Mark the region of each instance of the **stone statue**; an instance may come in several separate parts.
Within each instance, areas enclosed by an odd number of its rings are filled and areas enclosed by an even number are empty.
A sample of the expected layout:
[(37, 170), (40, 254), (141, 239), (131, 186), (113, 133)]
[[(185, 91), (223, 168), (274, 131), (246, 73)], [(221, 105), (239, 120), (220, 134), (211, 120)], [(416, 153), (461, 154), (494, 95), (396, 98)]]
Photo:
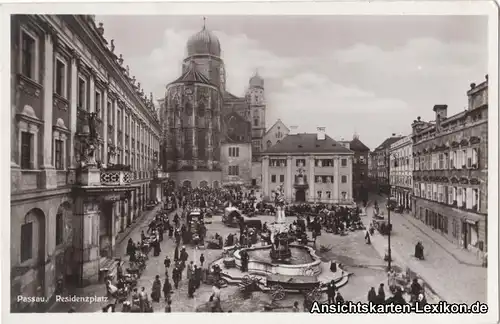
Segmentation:
[(130, 73), (130, 69), (128, 64), (126, 67), (126, 75), (128, 76)]
[(122, 65), (123, 65), (124, 60), (122, 54), (120, 54), (118, 61), (119, 64)]
[(114, 39), (112, 39), (110, 45), (110, 49), (112, 53), (114, 53), (115, 47), (114, 43)]
[(135, 86), (136, 81), (136, 78), (137, 77), (133, 76), (131, 82), (133, 83), (131, 84)]
[(98, 139), (97, 126), (97, 118), (99, 111), (95, 112), (93, 112), (88, 114), (88, 118), (89, 134), (89, 139), (94, 141)]

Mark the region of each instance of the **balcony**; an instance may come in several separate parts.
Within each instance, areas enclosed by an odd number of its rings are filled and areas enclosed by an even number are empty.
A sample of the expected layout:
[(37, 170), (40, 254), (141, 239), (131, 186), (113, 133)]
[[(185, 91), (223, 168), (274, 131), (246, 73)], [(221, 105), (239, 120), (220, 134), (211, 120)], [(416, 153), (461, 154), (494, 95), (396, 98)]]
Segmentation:
[(132, 179), (132, 175), (130, 171), (120, 170), (101, 170), (100, 177), (101, 185), (106, 186), (117, 186), (130, 185)]

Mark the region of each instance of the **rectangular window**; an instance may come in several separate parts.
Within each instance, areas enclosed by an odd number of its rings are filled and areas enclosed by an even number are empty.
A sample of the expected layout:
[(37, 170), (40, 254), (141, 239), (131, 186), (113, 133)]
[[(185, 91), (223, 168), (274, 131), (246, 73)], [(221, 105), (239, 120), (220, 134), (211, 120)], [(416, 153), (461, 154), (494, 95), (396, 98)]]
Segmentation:
[(23, 262), (28, 260), (32, 258), (33, 246), (33, 224), (32, 222), (21, 225), (21, 262)]
[(326, 191), (326, 197), (327, 199), (331, 199), (331, 191)]
[[(122, 130), (122, 124), (121, 115), (121, 111), (119, 108), (117, 111), (117, 116), (118, 130)], [(119, 140), (121, 140), (120, 138)]]
[(22, 74), (27, 77), (36, 81), (36, 73), (35, 68), (36, 64), (35, 59), (36, 61), (36, 39), (31, 36), (26, 32), (22, 30), (21, 35), (21, 65), (22, 63), (21, 70)]
[(276, 175), (271, 175), (271, 181), (272, 183), (276, 183)]
[(62, 170), (64, 169), (63, 156), (63, 141), (61, 140), (55, 140), (54, 155), (55, 155), (54, 158), (55, 168), (58, 170)]
[(347, 165), (347, 159), (341, 159), (341, 165), (342, 167), (346, 167)]
[(296, 165), (297, 167), (301, 166), (304, 167), (306, 165), (305, 160), (306, 159), (297, 159), (296, 161)]
[(113, 115), (112, 110), (112, 104), (109, 100), (107, 103), (107, 124), (110, 125), (114, 125)]
[(317, 191), (317, 198), (320, 199), (322, 198), (322, 191)]
[(65, 98), (67, 97), (66, 90), (66, 73), (67, 69), (66, 65), (61, 59), (57, 58), (55, 63), (55, 79), (54, 77), (55, 86), (54, 84), (55, 89), (55, 93)]
[(95, 111), (98, 115), (99, 118), (102, 119), (102, 114), (103, 112), (101, 110), (101, 93), (98, 91), (96, 91), (95, 94)]
[(475, 188), (473, 189), (472, 190), (472, 209), (476, 211), (479, 211), (479, 199), (480, 201), (479, 190)]
[(280, 175), (280, 181), (282, 184), (285, 180), (285, 176), (284, 175)]
[(35, 143), (33, 143), (33, 134), (28, 132), (22, 132), (21, 135), (21, 169), (31, 169), (34, 167), (32, 162), (32, 151), (33, 147), (31, 146)]
[(341, 182), (343, 183), (347, 183), (347, 176), (343, 175), (341, 177)]
[(467, 165), (466, 163), (467, 168), (472, 168), (473, 160), (473, 149), (471, 148), (467, 148)]
[(439, 155), (439, 169), (443, 169), (445, 168), (444, 155), (445, 154), (441, 153)]
[(472, 209), (473, 205), (473, 192), (472, 188), (466, 188), (466, 208), (468, 209)]
[(88, 109), (86, 103), (87, 90), (86, 85), (86, 80), (81, 77), (79, 77), (78, 82), (78, 107), (81, 109), (86, 110)]
[(234, 165), (229, 167), (229, 175), (231, 175), (235, 176), (240, 175), (240, 167), (238, 165)]
[(460, 166), (462, 168), (466, 167), (467, 165), (467, 157), (468, 159), (467, 150), (465, 149), (461, 151), (462, 153), (462, 160), (461, 160), (462, 162)]
[(444, 189), (442, 185), (438, 185), (438, 202), (442, 203), (445, 202), (444, 191)]

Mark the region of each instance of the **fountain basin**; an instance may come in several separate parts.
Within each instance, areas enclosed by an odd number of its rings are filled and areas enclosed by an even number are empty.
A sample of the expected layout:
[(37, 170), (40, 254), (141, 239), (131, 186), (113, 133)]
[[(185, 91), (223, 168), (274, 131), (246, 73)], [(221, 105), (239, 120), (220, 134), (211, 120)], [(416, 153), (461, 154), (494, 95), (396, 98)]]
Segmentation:
[[(248, 272), (265, 275), (270, 274), (275, 274), (289, 276), (318, 276), (321, 272), (321, 260), (315, 253), (314, 249), (306, 246), (295, 244), (290, 244), (289, 246), (292, 253), (292, 258), (287, 262), (277, 262), (272, 260), (269, 254), (271, 250), (271, 245), (251, 247), (245, 249), (249, 255)], [(241, 257), (240, 253), (243, 249), (239, 249), (234, 252), (233, 256), (235, 260), (237, 267), (241, 269)]]

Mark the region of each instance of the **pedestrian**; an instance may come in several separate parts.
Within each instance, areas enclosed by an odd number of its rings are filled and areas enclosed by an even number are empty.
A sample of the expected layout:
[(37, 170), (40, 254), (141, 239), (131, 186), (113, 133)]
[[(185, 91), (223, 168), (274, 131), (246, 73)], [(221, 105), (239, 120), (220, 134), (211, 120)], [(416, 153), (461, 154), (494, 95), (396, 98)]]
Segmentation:
[(175, 289), (178, 289), (178, 285), (181, 277), (180, 272), (180, 268), (179, 270), (178, 266), (175, 266), (172, 272), (172, 278), (174, 282), (174, 285)]
[(193, 276), (193, 269), (194, 271), (193, 267), (194, 265), (192, 260), (188, 265), (187, 268), (187, 279), (190, 280)]
[(202, 266), (203, 268), (204, 261), (205, 263), (205, 258), (203, 253), (201, 253), (199, 261), (200, 261), (201, 268)]
[(190, 278), (188, 281), (188, 298), (194, 298), (195, 286), (194, 278)]
[(168, 277), (166, 277), (165, 280), (163, 287), (163, 291), (165, 300), (167, 302), (170, 300), (171, 296), (171, 292), (172, 288), (170, 283)]
[(299, 302), (297, 301), (295, 301), (293, 305), (292, 311), (295, 312), (300, 312), (299, 307)]
[(162, 287), (160, 279), (159, 280), (159, 275), (156, 275), (155, 279), (152, 286), (151, 298), (153, 302), (159, 302), (161, 297), (161, 293)]
[(141, 287), (141, 291), (139, 294), (139, 303), (141, 313), (146, 311), (148, 297), (144, 287)]
[(335, 302), (338, 304), (342, 304), (344, 303), (344, 299), (342, 295), (341, 296), (340, 292), (337, 292), (337, 297), (336, 295)]
[(165, 274), (168, 275), (168, 271), (171, 263), (170, 257), (169, 259), (168, 254), (165, 258), (164, 262), (165, 270)]
[(374, 287), (371, 287), (371, 288), (368, 293), (368, 297), (367, 298), (369, 303), (376, 304), (377, 304), (377, 295)]
[(384, 285), (385, 284), (381, 283), (378, 290), (378, 296), (377, 294), (378, 303), (380, 304), (384, 304), (385, 302), (385, 296)]
[(195, 285), (195, 289), (198, 289), (200, 287), (201, 283), (202, 275), (202, 271), (201, 267), (194, 265), (194, 275)]
[(174, 251), (174, 262), (178, 261), (179, 259), (179, 248), (177, 244)]
[(330, 304), (334, 302), (335, 295), (336, 291), (336, 287), (334, 281), (335, 280), (331, 280), (327, 287), (328, 304), (329, 302)]

